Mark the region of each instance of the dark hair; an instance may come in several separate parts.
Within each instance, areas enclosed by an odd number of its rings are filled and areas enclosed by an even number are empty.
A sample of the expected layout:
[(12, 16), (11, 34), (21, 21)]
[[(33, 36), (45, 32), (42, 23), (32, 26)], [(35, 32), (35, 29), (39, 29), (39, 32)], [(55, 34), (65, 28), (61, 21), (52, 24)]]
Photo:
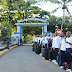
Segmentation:
[(70, 30), (69, 32), (68, 30), (67, 33), (71, 34)]
[(66, 32), (63, 32), (64, 35), (66, 35)]

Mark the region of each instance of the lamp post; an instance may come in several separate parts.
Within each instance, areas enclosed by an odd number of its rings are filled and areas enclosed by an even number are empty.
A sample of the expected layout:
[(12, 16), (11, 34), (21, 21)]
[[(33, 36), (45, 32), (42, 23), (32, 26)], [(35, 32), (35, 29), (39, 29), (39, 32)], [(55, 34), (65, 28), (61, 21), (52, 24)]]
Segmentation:
[(54, 26), (56, 27), (55, 32), (56, 32), (58, 28), (57, 24)]
[(63, 17), (61, 27), (61, 31), (63, 30), (62, 27), (63, 29), (63, 25), (65, 22), (65, 9), (68, 7), (65, 5), (66, 3), (64, 0), (64, 4), (62, 8), (63, 10)]

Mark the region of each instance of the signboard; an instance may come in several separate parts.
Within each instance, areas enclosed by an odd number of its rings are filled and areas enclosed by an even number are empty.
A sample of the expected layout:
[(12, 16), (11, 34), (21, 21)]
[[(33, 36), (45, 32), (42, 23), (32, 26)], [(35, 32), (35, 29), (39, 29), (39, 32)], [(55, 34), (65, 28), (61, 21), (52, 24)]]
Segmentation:
[(61, 34), (61, 30), (57, 30), (57, 33), (60, 34)]

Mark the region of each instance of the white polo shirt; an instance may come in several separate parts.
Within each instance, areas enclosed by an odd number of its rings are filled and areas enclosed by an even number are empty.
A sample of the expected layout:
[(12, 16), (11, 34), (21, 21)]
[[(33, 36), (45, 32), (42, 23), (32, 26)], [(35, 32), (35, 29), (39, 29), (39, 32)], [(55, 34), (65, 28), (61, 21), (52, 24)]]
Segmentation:
[(42, 37), (42, 44), (45, 45), (45, 37)]
[(33, 38), (33, 42), (35, 42), (35, 35)]
[(38, 38), (36, 36), (35, 38), (35, 42), (38, 42)]
[(40, 37), (38, 37), (38, 44), (40, 40)]
[(48, 42), (50, 38), (51, 37), (46, 36), (45, 39), (45, 44), (48, 44)]
[[(70, 42), (72, 43), (72, 35), (70, 38)], [(72, 49), (72, 44), (71, 47)]]
[(55, 44), (55, 37), (53, 37), (52, 42), (52, 48), (54, 48)]
[[(72, 37), (70, 37), (68, 38), (67, 36), (66, 41), (67, 42), (72, 43)], [(66, 48), (72, 48), (72, 45), (71, 45), (67, 43), (66, 44)]]
[(41, 44), (43, 39), (41, 37), (40, 40), (40, 44)]
[(63, 38), (61, 40), (61, 49), (62, 51), (66, 51), (66, 40), (67, 39)]
[(60, 48), (60, 43), (61, 37), (60, 36), (56, 36), (55, 39), (55, 45), (54, 43), (55, 48)]

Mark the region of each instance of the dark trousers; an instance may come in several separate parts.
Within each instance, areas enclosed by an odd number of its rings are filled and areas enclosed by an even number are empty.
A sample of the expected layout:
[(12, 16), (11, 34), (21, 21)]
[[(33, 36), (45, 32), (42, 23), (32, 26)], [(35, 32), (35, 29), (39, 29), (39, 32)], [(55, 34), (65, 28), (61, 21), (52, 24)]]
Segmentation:
[(63, 66), (63, 63), (66, 62), (66, 51), (62, 51), (61, 49), (60, 53), (61, 59), (61, 66)]
[(47, 44), (46, 44), (42, 46), (44, 47), (42, 48), (47, 48)]
[(45, 48), (48, 48), (47, 44), (45, 44)]
[(54, 52), (53, 47), (52, 49), (53, 59), (56, 59), (55, 50)]
[(59, 48), (55, 48), (55, 50), (56, 60), (58, 60), (58, 56)]
[(68, 65), (69, 63), (69, 68), (71, 68), (71, 48), (66, 48), (66, 58)]

